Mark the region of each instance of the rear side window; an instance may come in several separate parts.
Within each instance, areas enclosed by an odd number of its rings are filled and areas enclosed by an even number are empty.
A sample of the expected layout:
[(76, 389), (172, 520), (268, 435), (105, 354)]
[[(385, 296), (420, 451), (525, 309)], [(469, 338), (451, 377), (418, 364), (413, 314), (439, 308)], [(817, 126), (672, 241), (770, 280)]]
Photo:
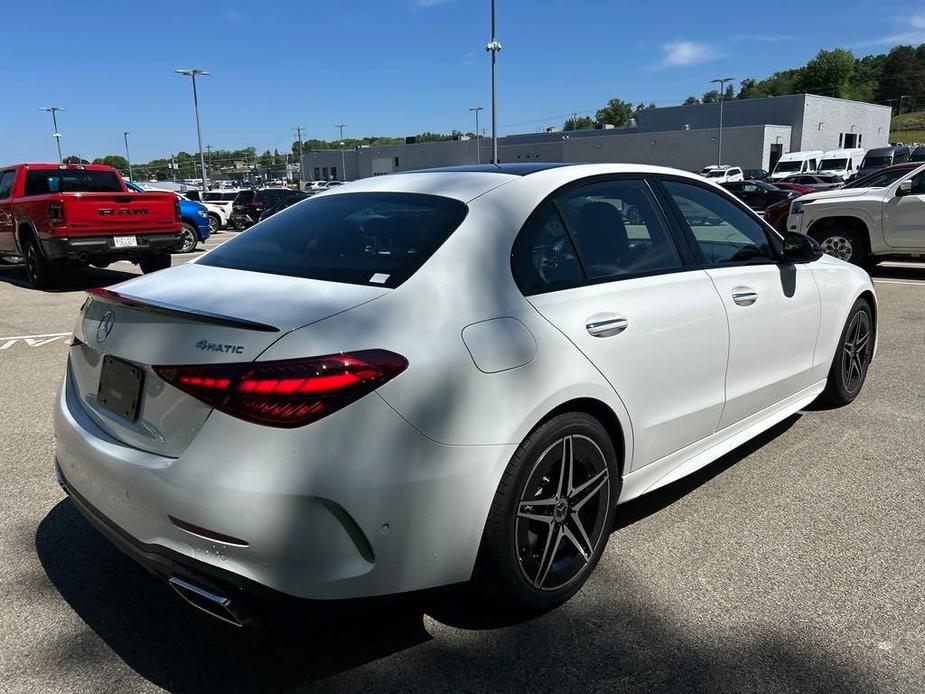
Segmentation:
[(110, 171), (97, 171), (77, 169), (47, 169), (27, 171), (24, 187), (24, 196), (30, 196), (57, 193), (94, 192), (108, 192), (119, 193), (124, 191), (118, 175)]
[(250, 203), (254, 198), (256, 194), (254, 190), (244, 190), (237, 193), (233, 201), (237, 205)]
[(528, 225), (517, 239), (512, 256), (512, 270), (516, 281), (523, 294), (531, 294), (568, 288), (582, 283), (585, 278), (573, 244), (563, 224), (560, 216), (554, 204), (548, 204), (538, 217)]
[(377, 192), (318, 196), (271, 217), (218, 247), (198, 261), (202, 265), (346, 283), (396, 287), (413, 275), (456, 229), (466, 216), (469, 208), (460, 201), (433, 195)]

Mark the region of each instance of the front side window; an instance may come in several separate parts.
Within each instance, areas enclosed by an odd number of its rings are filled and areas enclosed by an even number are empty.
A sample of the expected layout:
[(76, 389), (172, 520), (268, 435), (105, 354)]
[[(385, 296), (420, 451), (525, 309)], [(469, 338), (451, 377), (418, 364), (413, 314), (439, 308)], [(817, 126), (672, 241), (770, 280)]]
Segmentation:
[(15, 177), (15, 171), (4, 171), (0, 176), (0, 198), (5, 198), (10, 197)]
[(461, 201), (434, 195), (378, 192), (317, 196), (291, 208), (286, 214), (275, 215), (213, 250), (198, 261), (202, 265), (346, 283), (390, 287), (397, 287), (419, 269), (456, 229), (467, 215), (468, 207)]
[(773, 262), (777, 259), (767, 236), (760, 224), (745, 211), (723, 196), (703, 187), (687, 183), (669, 180), (664, 183), (686, 222), (705, 263), (712, 265)]

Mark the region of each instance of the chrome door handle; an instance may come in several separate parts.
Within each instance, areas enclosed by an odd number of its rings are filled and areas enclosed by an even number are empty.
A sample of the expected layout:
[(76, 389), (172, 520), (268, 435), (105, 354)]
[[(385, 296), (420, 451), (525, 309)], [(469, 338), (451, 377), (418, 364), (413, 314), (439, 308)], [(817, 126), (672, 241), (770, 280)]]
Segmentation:
[(738, 287), (732, 290), (733, 301), (740, 306), (749, 306), (753, 304), (757, 301), (758, 295), (755, 291), (747, 287)]
[(608, 318), (590, 319), (586, 324), (586, 328), (589, 334), (595, 337), (607, 337), (619, 334), (625, 330), (628, 326), (628, 319), (621, 317)]

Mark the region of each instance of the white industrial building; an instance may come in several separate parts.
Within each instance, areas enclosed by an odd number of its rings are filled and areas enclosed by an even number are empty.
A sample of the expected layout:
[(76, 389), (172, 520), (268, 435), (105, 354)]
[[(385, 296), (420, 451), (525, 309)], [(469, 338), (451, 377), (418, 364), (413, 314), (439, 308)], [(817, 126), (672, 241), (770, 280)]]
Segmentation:
[[(886, 106), (807, 94), (728, 101), (723, 103), (722, 163), (770, 170), (782, 155), (792, 151), (819, 150), (859, 147), (866, 149), (888, 145), (892, 109)], [(506, 163), (521, 161), (615, 162), (654, 164), (695, 171), (718, 161), (720, 103), (708, 103), (644, 110), (638, 113), (634, 123), (626, 127), (513, 135), (499, 138), (499, 159)], [(400, 171), (491, 161), (491, 144), (488, 138), (364, 147), (353, 150), (315, 150), (302, 157), (307, 180), (350, 180)]]

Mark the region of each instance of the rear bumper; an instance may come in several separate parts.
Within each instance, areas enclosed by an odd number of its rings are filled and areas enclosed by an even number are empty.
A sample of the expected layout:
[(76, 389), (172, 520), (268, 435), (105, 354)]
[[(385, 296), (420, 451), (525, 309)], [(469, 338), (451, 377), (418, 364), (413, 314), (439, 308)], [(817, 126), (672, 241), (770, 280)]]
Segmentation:
[[(245, 423), (214, 411), (185, 451), (176, 459), (149, 453), (116, 440), (89, 417), (73, 385), (69, 367), (58, 398), (55, 415), (56, 457), (63, 484), (81, 509), (119, 547), (160, 576), (178, 575), (217, 592), (260, 593), (263, 589), (295, 598), (322, 600), (354, 598), (410, 592), (469, 580), (487, 515), (502, 470), (516, 446), (444, 446), (427, 439), (396, 414), (378, 395), (372, 394), (305, 428), (278, 430)], [(210, 533), (198, 533), (176, 524), (176, 519)]]
[[(177, 233), (138, 233), (122, 235), (51, 238), (42, 240), (43, 251), (47, 257), (54, 259), (84, 260), (89, 259), (104, 259), (111, 260), (135, 258), (148, 255), (177, 252), (182, 245), (181, 235)], [(116, 236), (134, 236), (137, 246), (116, 247)]]

